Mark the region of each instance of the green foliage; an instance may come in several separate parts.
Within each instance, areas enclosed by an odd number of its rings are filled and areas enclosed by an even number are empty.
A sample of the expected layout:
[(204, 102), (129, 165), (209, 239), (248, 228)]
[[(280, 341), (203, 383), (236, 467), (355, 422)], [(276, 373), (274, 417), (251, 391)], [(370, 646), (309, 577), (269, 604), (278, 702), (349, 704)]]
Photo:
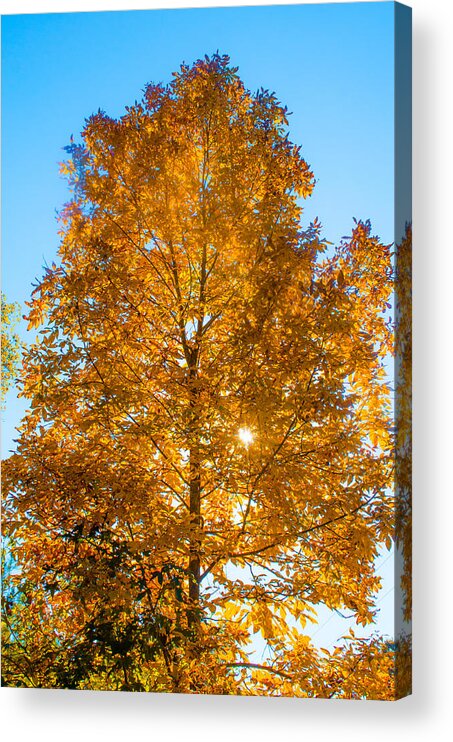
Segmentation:
[(4, 405), (6, 393), (7, 393), (14, 381), (20, 358), (20, 343), (18, 335), (14, 331), (14, 327), (18, 321), (20, 308), (17, 303), (8, 303), (3, 293), (1, 295), (1, 379), (0, 394), (1, 404)]

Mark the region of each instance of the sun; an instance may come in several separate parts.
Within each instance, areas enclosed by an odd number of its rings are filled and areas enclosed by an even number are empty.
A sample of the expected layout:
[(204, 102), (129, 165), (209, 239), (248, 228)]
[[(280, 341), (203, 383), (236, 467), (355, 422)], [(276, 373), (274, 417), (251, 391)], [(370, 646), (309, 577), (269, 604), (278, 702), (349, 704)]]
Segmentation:
[(239, 437), (242, 443), (247, 447), (253, 442), (254, 437), (252, 432), (249, 428), (245, 427), (239, 429), (238, 434)]

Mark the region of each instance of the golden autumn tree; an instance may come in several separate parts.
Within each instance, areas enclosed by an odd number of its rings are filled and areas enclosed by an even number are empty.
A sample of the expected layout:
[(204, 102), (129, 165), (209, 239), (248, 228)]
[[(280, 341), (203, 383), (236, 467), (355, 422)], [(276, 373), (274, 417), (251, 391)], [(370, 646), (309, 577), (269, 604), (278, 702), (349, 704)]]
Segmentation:
[[(30, 302), (29, 324), (43, 329), (24, 357), (22, 391), (32, 405), (21, 426), (17, 449), (5, 465), (5, 531), (15, 546), (8, 590), (21, 590), (22, 600), (7, 599), (3, 681), (10, 685), (217, 693), (394, 698), (394, 652), (382, 639), (350, 639), (327, 655), (315, 649), (303, 629), (319, 604), (352, 612), (360, 625), (372, 623), (380, 580), (373, 565), (381, 544), (389, 545), (393, 531), (391, 410), (383, 360), (392, 349), (392, 331), (385, 316), (392, 288), (391, 249), (373, 236), (368, 222), (356, 222), (351, 237), (334, 250), (327, 250), (318, 221), (303, 228), (301, 200), (311, 194), (315, 180), (299, 149), (288, 137), (286, 110), (269, 91), (248, 92), (225, 56), (213, 55), (179, 71), (168, 86), (148, 85), (143, 99), (116, 121), (100, 111), (87, 120), (81, 145), (71, 142), (65, 170), (74, 195), (62, 212), (59, 263), (47, 269)], [(255, 661), (253, 636), (259, 633), (267, 648), (266, 660)]]

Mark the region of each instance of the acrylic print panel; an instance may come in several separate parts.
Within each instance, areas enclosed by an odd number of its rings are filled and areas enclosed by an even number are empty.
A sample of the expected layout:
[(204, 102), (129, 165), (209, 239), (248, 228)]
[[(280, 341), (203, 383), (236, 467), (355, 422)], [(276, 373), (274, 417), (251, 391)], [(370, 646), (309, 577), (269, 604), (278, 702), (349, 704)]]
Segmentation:
[(394, 700), (410, 693), (410, 251), (410, 9), (392, 2), (7, 16), (3, 18), (4, 349), (3, 640), (2, 683), (7, 686), (135, 691)]

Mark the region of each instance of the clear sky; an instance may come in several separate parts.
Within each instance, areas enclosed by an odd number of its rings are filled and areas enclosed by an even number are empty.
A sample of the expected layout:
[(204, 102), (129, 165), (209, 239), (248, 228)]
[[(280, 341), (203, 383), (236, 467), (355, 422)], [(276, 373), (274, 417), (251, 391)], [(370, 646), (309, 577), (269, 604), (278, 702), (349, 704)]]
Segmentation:
[[(9, 301), (25, 302), (29, 297), (33, 280), (42, 275), (42, 266), (55, 258), (58, 245), (56, 214), (69, 196), (65, 181), (59, 176), (58, 167), (72, 133), (76, 141), (87, 117), (100, 108), (113, 117), (123, 114), (125, 106), (140, 98), (146, 82), (167, 82), (183, 61), (188, 63), (217, 51), (228, 54), (248, 89), (263, 87), (272, 90), (290, 110), (290, 138), (302, 147), (303, 156), (312, 167), (317, 183), (312, 197), (306, 202), (304, 217), (307, 223), (318, 215), (327, 238), (335, 242), (352, 230), (352, 217), (371, 219), (374, 231), (385, 242), (393, 242), (393, 154), (394, 88), (393, 84), (394, 2), (334, 4), (24, 15), (2, 17), (2, 285)], [(3, 456), (13, 447), (14, 430), (25, 407), (10, 393), (3, 417)], [(380, 600), (382, 630), (392, 634), (391, 558), (383, 568), (385, 583)], [(339, 624), (326, 614), (327, 625), (318, 634), (326, 643), (340, 635)], [(22, 326), (21, 337), (28, 339)]]

